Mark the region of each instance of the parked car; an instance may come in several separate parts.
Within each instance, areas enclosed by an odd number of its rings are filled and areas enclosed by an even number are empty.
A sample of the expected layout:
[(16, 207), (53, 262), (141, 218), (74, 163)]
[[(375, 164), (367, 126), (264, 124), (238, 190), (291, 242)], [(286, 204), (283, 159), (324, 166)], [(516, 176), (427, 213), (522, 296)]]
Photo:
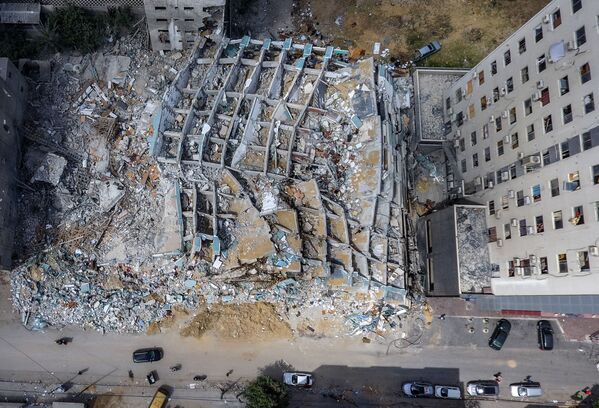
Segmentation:
[(313, 378), (312, 374), (307, 373), (295, 372), (285, 372), (283, 375), (283, 382), (288, 385), (302, 387), (311, 387), (313, 384)]
[(435, 385), (435, 395), (437, 398), (452, 399), (461, 399), (461, 392), (460, 388), (455, 386)]
[(489, 346), (496, 350), (501, 350), (510, 332), (511, 328), (511, 324), (507, 319), (502, 319), (498, 321), (498, 322), (489, 340)]
[(166, 388), (162, 387), (160, 387), (156, 392), (149, 406), (149, 408), (163, 408), (166, 404), (169, 399), (170, 393)]
[(471, 381), (467, 383), (467, 393), (472, 396), (479, 396), (483, 397), (498, 396), (499, 394), (499, 386), (497, 382), (493, 380), (479, 380), (475, 381)]
[(136, 363), (152, 362), (161, 360), (164, 354), (162, 348), (147, 348), (143, 349), (139, 349), (133, 352), (133, 362)]
[(516, 383), (510, 384), (511, 395), (515, 397), (539, 397), (543, 395), (543, 392), (540, 383), (534, 382), (524, 382), (520, 383)]
[(402, 385), (402, 390), (405, 395), (411, 397), (432, 397), (434, 394), (434, 389), (432, 384), (423, 382), (407, 382)]
[(553, 350), (553, 331), (552, 326), (550, 322), (546, 320), (541, 320), (537, 322), (538, 341), (538, 345), (541, 350)]
[(441, 45), (439, 41), (436, 40), (422, 47), (416, 51), (416, 56), (415, 54), (414, 62), (417, 62), (422, 60), (434, 54), (439, 51), (440, 51), (441, 47)]

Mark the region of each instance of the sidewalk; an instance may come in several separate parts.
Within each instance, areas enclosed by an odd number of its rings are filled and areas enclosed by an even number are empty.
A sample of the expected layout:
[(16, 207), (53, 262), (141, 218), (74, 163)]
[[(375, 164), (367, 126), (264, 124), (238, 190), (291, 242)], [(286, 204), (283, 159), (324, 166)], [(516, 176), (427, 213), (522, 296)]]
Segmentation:
[(558, 320), (566, 338), (570, 341), (589, 341), (588, 336), (595, 332), (599, 331), (599, 318), (582, 317), (572, 316), (557, 316), (554, 314), (530, 311), (506, 310), (500, 312), (496, 311), (482, 310), (474, 301), (467, 301), (462, 298), (438, 298), (428, 298), (427, 301), (433, 310), (433, 316), (437, 317), (442, 314), (449, 316), (464, 317), (486, 317), (497, 318), (502, 317), (519, 318), (554, 319)]

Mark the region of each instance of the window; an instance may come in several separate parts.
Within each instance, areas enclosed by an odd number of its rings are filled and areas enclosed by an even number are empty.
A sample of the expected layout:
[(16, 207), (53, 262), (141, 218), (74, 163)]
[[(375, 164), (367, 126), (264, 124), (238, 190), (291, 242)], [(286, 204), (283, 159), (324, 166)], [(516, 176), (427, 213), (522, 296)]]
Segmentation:
[(540, 266), (541, 274), (548, 274), (548, 264), (547, 257), (540, 257)]
[(526, 236), (527, 234), (527, 226), (526, 219), (523, 219), (519, 220), (519, 228), (520, 236)]
[(580, 268), (581, 272), (588, 272), (590, 271), (590, 267), (589, 256), (588, 251), (578, 251), (577, 254), (578, 261)]
[(584, 63), (580, 68), (580, 75), (582, 84), (586, 83), (587, 82), (591, 79), (591, 72), (589, 63)]
[(523, 190), (519, 190), (521, 191), (517, 191), (516, 195), (517, 201), (517, 206), (519, 207), (524, 206), (524, 194)]
[(519, 147), (519, 137), (517, 132), (511, 135), (511, 145), (512, 149), (515, 149)]
[(447, 111), (448, 110), (451, 108), (451, 98), (449, 97), (447, 97), (445, 101), (445, 105)]
[(575, 191), (580, 189), (580, 187), (579, 172), (577, 171), (575, 172), (569, 173), (567, 177), (567, 181), (564, 184), (564, 189), (567, 191)]
[(458, 88), (455, 92), (456, 103), (459, 103), (462, 99), (462, 89), (460, 88)]
[(484, 124), (482, 129), (483, 131), (483, 139), (487, 139), (489, 136), (489, 131), (488, 124)]
[(509, 209), (509, 196), (507, 195), (503, 196), (502, 197), (502, 208), (505, 210)]
[(465, 142), (464, 138), (460, 138), (459, 141), (459, 147), (461, 152), (464, 152), (465, 150)]
[(495, 213), (495, 205), (494, 200), (492, 200), (488, 202), (489, 214), (490, 215), (494, 215)]
[(479, 163), (478, 154), (476, 153), (475, 152), (472, 156), (473, 167), (478, 167)]
[(540, 216), (536, 216), (535, 219), (536, 232), (539, 233), (543, 233), (544, 231), (543, 215)]
[(535, 203), (541, 201), (541, 188), (540, 184), (539, 184), (532, 186), (531, 190), (533, 199), (533, 203), (534, 201)]
[(582, 145), (583, 151), (589, 150), (589, 149), (593, 147), (592, 144), (591, 132), (586, 132), (582, 134)]
[(466, 94), (468, 95), (472, 94), (473, 90), (473, 80), (469, 80), (467, 83), (466, 88)]
[(540, 26), (535, 27), (535, 42), (539, 42), (543, 37), (543, 30), (542, 25), (538, 25)]
[(484, 151), (485, 158), (485, 162), (487, 162), (491, 160), (491, 156), (490, 147), (486, 147)]
[(567, 75), (562, 78), (561, 78), (559, 82), (560, 90), (560, 95), (564, 95), (569, 92), (569, 82), (568, 77)]
[(514, 265), (514, 261), (508, 261), (508, 273), (509, 277), (514, 277), (515, 275), (514, 271), (515, 271)]
[(528, 82), (529, 78), (529, 71), (528, 66), (525, 66), (525, 67), (521, 69), (521, 78), (522, 84)]
[(545, 134), (546, 133), (548, 133), (552, 131), (553, 130), (552, 117), (550, 114), (543, 119), (544, 127)]
[(467, 170), (467, 166), (466, 161), (464, 158), (461, 162), (461, 169), (462, 173), (465, 173)]
[(561, 19), (561, 14), (560, 9), (557, 9), (556, 11), (552, 13), (552, 25), (553, 29), (555, 29), (560, 26), (562, 22)]
[(480, 100), (480, 106), (482, 111), (484, 111), (487, 107), (487, 98), (486, 96), (482, 96)]
[(489, 243), (490, 242), (496, 242), (497, 240), (497, 236), (496, 227), (490, 227), (492, 228), (488, 228)]
[(576, 43), (577, 47), (579, 47), (586, 43), (586, 36), (585, 27), (583, 26), (577, 30), (575, 31), (575, 35)]
[(559, 254), (557, 255), (558, 261), (558, 269), (560, 273), (568, 273), (567, 256), (564, 252), (563, 254)]
[(574, 225), (582, 225), (585, 223), (584, 220), (584, 213), (583, 206), (577, 206), (573, 208), (573, 213), (572, 211), (573, 217), (569, 221)]
[(512, 51), (508, 50), (504, 52), (504, 65), (507, 66), (511, 63), (511, 52)]
[(480, 71), (478, 74), (479, 85), (483, 85), (485, 81), (484, 71)]
[(155, 6), (155, 10), (166, 10), (166, 7), (164, 6)]
[(559, 187), (559, 181), (556, 177), (556, 179), (552, 179), (550, 182), (551, 196), (554, 197), (559, 196), (560, 192)]
[(511, 164), (509, 168), (510, 179), (515, 179), (517, 177), (516, 166), (515, 164)]
[(507, 93), (509, 94), (509, 93), (513, 92), (514, 87), (513, 82), (513, 78), (511, 77), (507, 79), (506, 82)]
[(560, 144), (561, 155), (561, 159), (565, 159), (569, 157), (570, 157), (569, 144), (568, 140)]
[(543, 54), (537, 58), (537, 63), (538, 71), (539, 73), (544, 71), (546, 68), (546, 63), (545, 54)]
[(595, 211), (595, 218), (598, 222), (599, 220), (599, 201), (597, 201), (594, 203)]
[(556, 211), (552, 212), (553, 224), (554, 229), (562, 229), (563, 227), (562, 211), (560, 210)]
[(524, 101), (524, 106), (525, 116), (527, 116), (531, 114), (533, 111), (532, 102), (533, 101), (529, 98)]
[(497, 116), (499, 117), (495, 118), (495, 126), (496, 132), (500, 132), (502, 129), (502, 120), (501, 116)]
[(527, 139), (529, 142), (535, 139), (535, 133), (534, 124), (531, 124), (527, 126)]
[(594, 102), (594, 94), (592, 93), (587, 95), (583, 98), (584, 108), (585, 114), (587, 114), (594, 111), (595, 107)]
[(497, 63), (496, 61), (492, 61), (491, 64), (491, 73), (492, 75), (496, 75), (497, 73)]
[(498, 87), (497, 87), (493, 89), (493, 102), (497, 102), (499, 100), (500, 96), (500, 92)]
[(456, 116), (456, 123), (458, 127), (462, 126), (464, 121), (464, 117), (463, 112), (458, 112)]
[(593, 165), (591, 169), (593, 183), (594, 185), (598, 185), (599, 183), (599, 164), (597, 165)]
[(570, 123), (573, 119), (572, 109), (571, 105), (568, 105), (564, 107), (563, 106), (562, 111), (563, 121), (564, 125)]
[(548, 105), (550, 102), (550, 95), (549, 90), (548, 88), (544, 88), (541, 92), (541, 105), (544, 106)]
[(523, 38), (519, 41), (519, 45), (518, 49), (520, 54), (524, 53), (526, 50), (526, 40), (527, 39)]
[(506, 240), (511, 239), (511, 225), (510, 223), (506, 223), (505, 225), (504, 223), (504, 237)]
[(515, 107), (512, 107), (509, 112), (509, 116), (510, 124), (514, 124), (517, 120), (516, 109)]
[(474, 146), (477, 144), (477, 135), (476, 131), (472, 131), (470, 137), (471, 141), (471, 145)]
[(504, 144), (503, 140), (499, 140), (497, 143), (497, 154), (498, 156), (502, 156), (504, 153)]
[(469, 114), (468, 112), (470, 119), (471, 119), (475, 117), (475, 106), (472, 104), (470, 104), (468, 110), (469, 110)]
[(572, 10), (573, 14), (580, 10), (582, 7), (582, 0), (572, 0)]

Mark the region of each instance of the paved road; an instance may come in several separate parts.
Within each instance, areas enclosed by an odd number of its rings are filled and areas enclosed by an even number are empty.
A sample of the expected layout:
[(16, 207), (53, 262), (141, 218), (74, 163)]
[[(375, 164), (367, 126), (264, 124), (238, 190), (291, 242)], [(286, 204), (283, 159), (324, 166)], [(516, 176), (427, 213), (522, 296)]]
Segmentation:
[[(232, 382), (251, 378), (260, 372), (276, 373), (281, 371), (282, 360), (291, 367), (314, 372), (317, 383), (314, 389), (294, 393), (294, 406), (326, 406), (340, 400), (343, 406), (382, 406), (398, 402), (400, 385), (406, 380), (423, 379), (436, 383), (461, 384), (474, 379), (489, 379), (497, 370), (503, 373), (501, 400), (510, 400), (507, 384), (521, 380), (528, 375), (541, 382), (547, 393), (539, 402), (564, 401), (578, 389), (596, 382), (599, 376), (587, 353), (578, 350), (579, 345), (558, 340), (556, 350), (545, 353), (537, 349), (534, 321), (513, 321), (512, 333), (503, 350), (497, 352), (486, 347), (487, 333), (483, 333), (484, 322), (449, 317), (443, 321), (435, 320), (431, 328), (424, 331), (421, 345), (398, 349), (377, 344), (365, 344), (357, 339), (301, 339), (297, 341), (281, 341), (264, 344), (248, 344), (218, 341), (210, 338), (202, 339), (182, 338), (176, 333), (147, 336), (121, 335), (71, 331), (36, 333), (27, 331), (17, 323), (4, 321), (0, 325), (0, 381), (14, 381), (14, 388), (1, 384), (4, 393), (19, 387), (18, 382), (41, 381), (36, 392), (50, 391), (59, 383), (72, 379), (75, 385), (71, 391), (76, 394), (93, 382), (98, 393), (110, 392), (131, 395), (134, 401), (126, 406), (146, 406), (156, 387), (146, 385), (142, 379), (150, 369), (157, 369), (162, 382), (175, 388), (174, 401), (183, 407), (202, 406), (234, 406), (236, 392), (225, 393), (226, 403), (220, 399), (218, 387), (225, 388)], [(131, 350), (160, 344), (165, 350), (165, 359), (157, 363), (132, 365)], [(206, 385), (200, 385), (201, 390), (189, 390), (193, 375), (207, 374)], [(56, 345), (53, 339), (69, 335), (74, 337), (73, 343), (65, 347)], [(184, 369), (172, 374), (167, 367), (181, 362)], [(132, 389), (127, 373), (133, 368), (137, 383)], [(414, 406), (434, 406), (435, 402), (429, 401)], [(202, 403), (190, 402), (188, 398), (203, 398)], [(464, 406), (464, 402), (459, 402), (443, 406)], [(83, 375), (75, 376), (78, 370), (87, 369)], [(471, 335), (467, 329), (473, 326), (476, 331)], [(226, 372), (234, 370), (227, 378)]]

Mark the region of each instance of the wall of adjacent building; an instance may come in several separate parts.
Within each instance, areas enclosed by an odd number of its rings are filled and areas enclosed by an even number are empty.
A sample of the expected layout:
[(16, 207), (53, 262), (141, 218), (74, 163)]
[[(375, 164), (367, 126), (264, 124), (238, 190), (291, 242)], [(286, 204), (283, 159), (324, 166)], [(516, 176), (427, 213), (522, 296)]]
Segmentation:
[[(451, 122), (459, 175), (463, 181), (462, 193), (469, 195), (469, 199), (489, 206), (487, 220), (491, 235), (496, 234), (489, 246), (491, 261), (500, 268), (491, 284), (495, 295), (522, 294), (599, 294), (599, 256), (592, 256), (593, 248), (599, 244), (599, 152), (599, 50), (595, 47), (599, 40), (599, 0), (554, 0), (444, 93), (444, 113), (446, 122)], [(565, 52), (563, 58), (550, 59), (550, 49), (563, 41)], [(562, 210), (563, 228), (553, 228), (553, 212)], [(562, 95), (559, 80), (567, 76), (570, 90)], [(556, 178), (560, 194), (552, 197), (550, 184)], [(591, 78), (583, 83), (581, 72), (587, 63)], [(539, 58), (545, 54), (546, 68), (539, 73)], [(523, 82), (521, 70), (528, 66), (529, 80)], [(530, 99), (533, 113), (525, 113), (525, 104)], [(545, 128), (546, 120), (551, 115), (553, 130)], [(563, 109), (569, 106), (572, 112), (570, 123)], [(582, 207), (585, 223), (580, 223), (580, 213), (574, 207)], [(505, 64), (505, 52), (510, 49), (511, 63)], [(560, 272), (558, 256), (567, 256)], [(540, 27), (543, 37), (537, 41), (536, 31)], [(557, 24), (556, 12), (559, 8), (561, 24)], [(549, 96), (549, 104), (546, 98), (541, 95), (546, 88)], [(480, 98), (486, 98), (488, 106), (484, 109)], [(503, 154), (499, 155), (498, 143), (503, 143)], [(502, 126), (501, 130), (495, 130), (498, 117)], [(494, 60), (497, 67), (497, 74), (491, 73)], [(494, 91), (498, 87), (499, 99), (494, 101)], [(533, 125), (535, 138), (527, 137)], [(507, 90), (510, 77), (514, 90)], [(474, 155), (478, 155), (478, 166), (474, 166)], [(525, 220), (527, 228), (521, 229), (521, 220)], [(537, 223), (537, 216), (543, 216), (543, 223)], [(504, 230), (510, 225), (511, 237)], [(580, 35), (584, 26), (585, 42)], [(525, 50), (520, 48), (525, 39)], [(464, 123), (459, 123), (460, 112)]]

